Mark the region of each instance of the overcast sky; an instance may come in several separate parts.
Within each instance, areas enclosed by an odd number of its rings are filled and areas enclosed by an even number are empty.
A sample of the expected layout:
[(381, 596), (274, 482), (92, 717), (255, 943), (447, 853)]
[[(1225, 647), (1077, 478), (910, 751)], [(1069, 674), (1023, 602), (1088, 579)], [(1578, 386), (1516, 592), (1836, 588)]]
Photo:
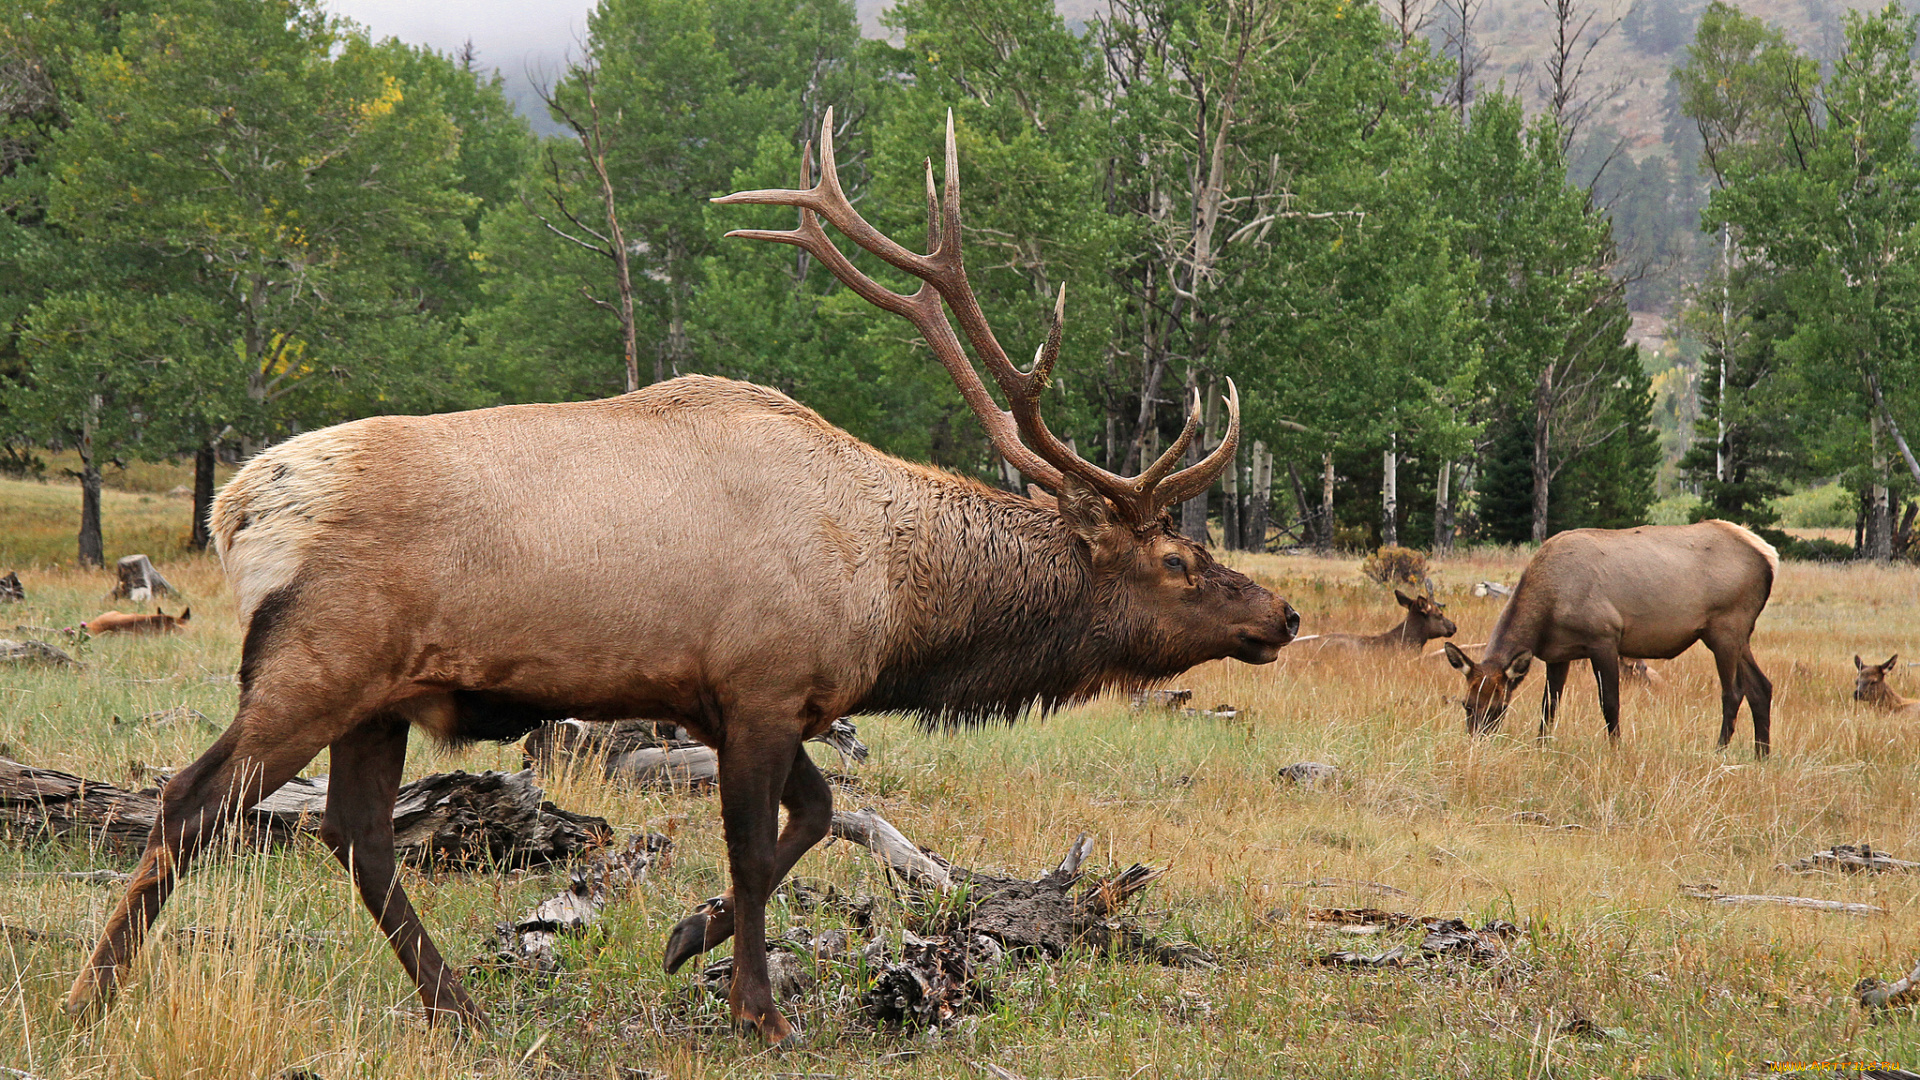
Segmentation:
[[(509, 92), (526, 113), (534, 102), (528, 92), (528, 77), (550, 81), (560, 68), (569, 50), (584, 38), (588, 14), (596, 0), (322, 0), (327, 8), (368, 28), (376, 40), (392, 37), (450, 53), (471, 39), (481, 67), (497, 69), (507, 78)], [(871, 33), (879, 10), (886, 6), (884, 0), (858, 0), (856, 7)], [(542, 117), (533, 117), (543, 130), (551, 130)]]

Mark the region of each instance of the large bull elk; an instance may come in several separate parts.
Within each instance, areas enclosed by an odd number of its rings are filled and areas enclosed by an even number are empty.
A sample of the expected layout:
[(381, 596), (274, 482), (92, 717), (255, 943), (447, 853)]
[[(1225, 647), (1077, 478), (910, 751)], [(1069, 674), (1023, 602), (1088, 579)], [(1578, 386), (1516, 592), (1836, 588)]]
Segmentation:
[[(321, 832), (417, 985), (430, 1018), (485, 1019), (437, 951), (395, 876), (391, 812), (411, 725), (448, 742), (512, 738), (559, 716), (670, 718), (715, 749), (732, 890), (687, 918), (668, 938), (669, 969), (733, 936), (732, 1014), (775, 1042), (790, 1034), (768, 986), (764, 910), (770, 891), (829, 828), (831, 791), (800, 745), (844, 714), (901, 710), (939, 721), (1002, 718), (1168, 677), (1210, 659), (1270, 663), (1298, 630), (1292, 608), (1173, 530), (1163, 508), (1200, 494), (1231, 461), (1238, 432), (1237, 395), (1222, 444), (1201, 463), (1175, 471), (1198, 421), (1137, 477), (1116, 476), (1079, 457), (1048, 430), (1039, 408), (1060, 343), (1059, 309), (1032, 371), (1017, 370), (995, 340), (965, 280), (955, 148), (949, 120), (944, 200), (929, 200), (931, 252), (915, 255), (879, 234), (853, 210), (837, 182), (829, 118), (821, 133), (821, 182), (804, 190), (753, 191), (719, 200), (801, 207), (797, 230), (740, 234), (804, 247), (862, 296), (918, 326), (1004, 457), (1059, 496), (1057, 508), (873, 450), (775, 390), (693, 375), (604, 401), (504, 407), (438, 416), (370, 418), (302, 435), (259, 454), (222, 490), (212, 513), (214, 540), (245, 628), (237, 718), (211, 748), (168, 782), (146, 853), (67, 1000), (76, 1013), (104, 1000), (118, 984), (176, 879), (222, 822), (290, 779), (322, 749), (330, 749), (333, 780)], [(923, 284), (911, 297), (890, 292), (855, 270), (822, 231), (818, 217)], [(997, 407), (946, 320), (945, 303), (1011, 404)]]
[(1769, 754), (1772, 686), (1755, 661), (1749, 643), (1756, 621), (1768, 601), (1779, 561), (1773, 548), (1750, 531), (1729, 521), (1709, 520), (1686, 526), (1647, 526), (1624, 530), (1581, 529), (1560, 533), (1546, 541), (1528, 565), (1477, 662), (1449, 642), (1444, 649), (1449, 662), (1465, 675), (1468, 732), (1494, 732), (1534, 658), (1547, 664), (1540, 735), (1550, 732), (1571, 662), (1591, 660), (1609, 738), (1618, 739), (1620, 665), (1625, 658), (1670, 659), (1701, 641), (1713, 652), (1722, 689), (1721, 748), (1730, 742), (1742, 700), (1750, 704), (1756, 756)]

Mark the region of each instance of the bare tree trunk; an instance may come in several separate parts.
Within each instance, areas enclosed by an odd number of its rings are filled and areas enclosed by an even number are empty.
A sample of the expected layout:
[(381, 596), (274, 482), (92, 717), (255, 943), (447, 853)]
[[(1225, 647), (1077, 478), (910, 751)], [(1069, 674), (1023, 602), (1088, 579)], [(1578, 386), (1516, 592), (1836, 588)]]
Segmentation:
[(1382, 546), (1398, 546), (1397, 519), (1397, 432), (1390, 435), (1389, 448), (1383, 453), (1382, 494)]
[[(1209, 490), (1204, 490), (1181, 506), (1181, 531), (1183, 535), (1200, 543), (1208, 542), (1208, 526)], [(1203, 408), (1201, 425), (1187, 448), (1186, 462), (1189, 466), (1198, 464), (1204, 457), (1208, 449), (1209, 428), (1207, 410)], [(1186, 398), (1190, 400), (1198, 386), (1198, 374), (1190, 371), (1187, 379)]]
[(1433, 551), (1435, 555), (1450, 554), (1453, 548), (1454, 534), (1453, 510), (1450, 501), (1450, 493), (1452, 466), (1450, 461), (1443, 460), (1439, 465), (1436, 480), (1436, 499), (1435, 503)]
[(1554, 363), (1549, 363), (1542, 371), (1536, 386), (1535, 401), (1535, 425), (1532, 467), (1532, 540), (1536, 543), (1544, 542), (1548, 533), (1548, 517), (1551, 476), (1550, 459), (1550, 441)]
[(1273, 456), (1261, 441), (1254, 441), (1252, 490), (1249, 494), (1247, 512), (1243, 521), (1244, 530), (1243, 545), (1245, 549), (1257, 552), (1265, 552), (1272, 488)]
[(194, 460), (194, 484), (192, 500), (192, 512), (193, 520), (190, 545), (194, 550), (205, 550), (210, 542), (209, 519), (214, 493), (216, 446), (210, 438), (196, 449)]
[(1870, 451), (1874, 482), (1870, 487), (1861, 557), (1885, 562), (1891, 558), (1892, 516), (1889, 488), (1885, 482), (1888, 463), (1884, 440), (1884, 423), (1876, 412), (1870, 424)]
[(1318, 549), (1322, 547), (1321, 534), (1322, 529), (1318, 522), (1318, 512), (1309, 502), (1296, 465), (1290, 461), (1288, 467), (1288, 475), (1302, 526), (1302, 544)]
[(1236, 450), (1234, 459), (1223, 473), (1221, 478), (1223, 487), (1223, 531), (1222, 546), (1227, 550), (1239, 550), (1244, 547), (1240, 495), (1241, 451)]
[(100, 396), (94, 395), (89, 410), (83, 421), (79, 450), (82, 466), (79, 476), (82, 488), (82, 510), (78, 541), (77, 562), (83, 567), (100, 567), (104, 565), (104, 550), (101, 527), (101, 510), (100, 503), (101, 479), (94, 440), (98, 412), (102, 405)]
[(1328, 450), (1323, 453), (1323, 467), (1320, 547), (1323, 552), (1332, 551), (1335, 530), (1334, 507), (1335, 476), (1332, 450)]

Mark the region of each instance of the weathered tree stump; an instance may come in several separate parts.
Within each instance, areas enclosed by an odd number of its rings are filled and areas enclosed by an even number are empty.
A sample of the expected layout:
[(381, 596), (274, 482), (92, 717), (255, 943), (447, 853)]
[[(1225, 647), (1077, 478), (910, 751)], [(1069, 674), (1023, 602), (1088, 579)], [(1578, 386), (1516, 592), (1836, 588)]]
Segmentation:
[[(422, 868), (485, 868), (532, 866), (562, 861), (611, 839), (611, 830), (604, 819), (563, 811), (544, 801), (531, 772), (441, 773), (402, 786), (393, 811), (398, 856)], [(143, 849), (158, 811), (158, 789), (134, 791), (0, 758), (0, 830), (22, 839), (69, 836), (127, 850)], [(242, 825), (249, 842), (283, 844), (299, 833), (317, 831), (326, 806), (327, 776), (292, 779), (248, 812)]]
[(0, 662), (79, 667), (78, 661), (62, 650), (43, 641), (35, 639), (18, 640), (0, 639)]
[(164, 577), (154, 568), (145, 554), (134, 554), (119, 559), (117, 565), (118, 583), (111, 594), (111, 598), (143, 602), (159, 596), (177, 595), (176, 591)]
[(21, 602), (25, 600), (24, 588), (16, 571), (9, 571), (4, 577), (0, 577), (0, 603)]

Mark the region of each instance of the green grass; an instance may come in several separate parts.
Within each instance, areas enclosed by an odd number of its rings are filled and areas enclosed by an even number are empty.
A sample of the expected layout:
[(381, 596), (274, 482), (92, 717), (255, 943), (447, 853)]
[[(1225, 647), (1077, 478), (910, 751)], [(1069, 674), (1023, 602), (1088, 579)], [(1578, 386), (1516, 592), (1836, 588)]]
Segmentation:
[[(178, 558), (188, 552), (192, 528), (191, 471), (189, 466), (141, 465), (131, 478), (120, 476), (134, 487), (115, 486), (117, 470), (109, 469), (103, 477), (102, 534), (108, 564), (127, 554), (144, 553), (156, 561)], [(75, 564), (82, 495), (78, 483), (50, 468), (46, 481), (0, 479), (0, 568), (50, 568)]]
[[(897, 718), (864, 719), (863, 797), (911, 837), (959, 863), (1036, 875), (1086, 832), (1102, 867), (1145, 861), (1173, 868), (1145, 894), (1146, 923), (1217, 952), (1218, 971), (1185, 971), (1083, 955), (996, 973), (993, 1005), (941, 1036), (871, 1031), (858, 1017), (859, 971), (834, 968), (792, 1009), (806, 1037), (775, 1055), (725, 1030), (725, 1005), (658, 967), (666, 929), (725, 883), (717, 808), (711, 797), (636, 791), (571, 776), (546, 785), (558, 805), (673, 833), (677, 858), (588, 937), (566, 943), (567, 972), (550, 982), (490, 974), (471, 979), (498, 1029), (461, 1040), (423, 1028), (411, 989), (330, 856), (316, 843), (209, 860), (173, 898), (134, 984), (100, 1025), (75, 1028), (58, 1005), (116, 892), (27, 874), (132, 865), (127, 856), (47, 843), (0, 847), (0, 973), (0, 1064), (46, 1077), (273, 1076), (295, 1067), (326, 1077), (620, 1077), (622, 1067), (667, 1076), (978, 1077), (987, 1061), (1027, 1077), (1758, 1077), (1771, 1061), (1920, 1060), (1920, 1025), (1910, 1016), (1872, 1025), (1851, 1003), (1856, 978), (1905, 972), (1920, 951), (1920, 882), (1910, 877), (1795, 876), (1777, 866), (1841, 840), (1920, 859), (1920, 733), (1850, 703), (1851, 653), (1911, 652), (1920, 577), (1903, 569), (1787, 565), (1755, 646), (1778, 688), (1774, 758), (1754, 763), (1744, 726), (1732, 752), (1714, 752), (1718, 698), (1704, 653), (1663, 665), (1664, 686), (1625, 693), (1625, 739), (1609, 748), (1586, 680), (1575, 677), (1554, 743), (1532, 741), (1536, 676), (1503, 737), (1469, 741), (1445, 663), (1398, 657), (1326, 665), (1292, 653), (1270, 667), (1214, 664), (1184, 677), (1200, 704), (1235, 703), (1248, 711), (1236, 722), (1134, 713), (1110, 700), (1009, 727), (930, 735)], [(0, 740), (28, 762), (120, 783), (192, 760), (208, 733), (111, 722), (185, 703), (223, 721), (233, 709), (239, 634), (215, 567), (203, 557), (162, 564), (195, 606), (195, 630), (176, 638), (91, 641), (82, 671), (0, 671)], [(1307, 906), (1367, 906), (1515, 921), (1526, 928), (1507, 964), (1354, 972), (1310, 964), (1329, 949), (1387, 944), (1325, 933), (1295, 917)], [(406, 885), (444, 952), (458, 964), (484, 950), (493, 926), (560, 887), (560, 874), (409, 876)], [(1358, 577), (1358, 561), (1253, 557), (1246, 568), (1292, 597), (1312, 630), (1380, 630), (1398, 617), (1388, 593)], [(1498, 603), (1467, 594), (1474, 580), (1514, 580), (1522, 556), (1474, 552), (1436, 566), (1439, 588), (1467, 643), (1484, 640)], [(796, 873), (878, 897), (878, 932), (895, 935), (909, 920), (865, 851), (836, 843), (807, 855)], [(21, 624), (65, 626), (99, 609), (106, 574), (29, 573)], [(1890, 914), (1868, 919), (1787, 909), (1710, 907), (1679, 888), (1707, 881), (1729, 892), (1796, 894), (1881, 904)], [(408, 772), (519, 767), (517, 747), (484, 746), (456, 754), (417, 742)], [(1341, 777), (1317, 791), (1277, 782), (1278, 770), (1302, 759), (1335, 763)], [(1331, 877), (1385, 883), (1413, 897), (1296, 884)], [(1610, 1033), (1605, 1039), (1559, 1033), (1576, 1010)], [(775, 929), (838, 919), (774, 908)], [(239, 944), (217, 945), (183, 927), (226, 927)], [(285, 927), (341, 939), (287, 942)], [(1573, 831), (1515, 821), (1526, 810)]]

